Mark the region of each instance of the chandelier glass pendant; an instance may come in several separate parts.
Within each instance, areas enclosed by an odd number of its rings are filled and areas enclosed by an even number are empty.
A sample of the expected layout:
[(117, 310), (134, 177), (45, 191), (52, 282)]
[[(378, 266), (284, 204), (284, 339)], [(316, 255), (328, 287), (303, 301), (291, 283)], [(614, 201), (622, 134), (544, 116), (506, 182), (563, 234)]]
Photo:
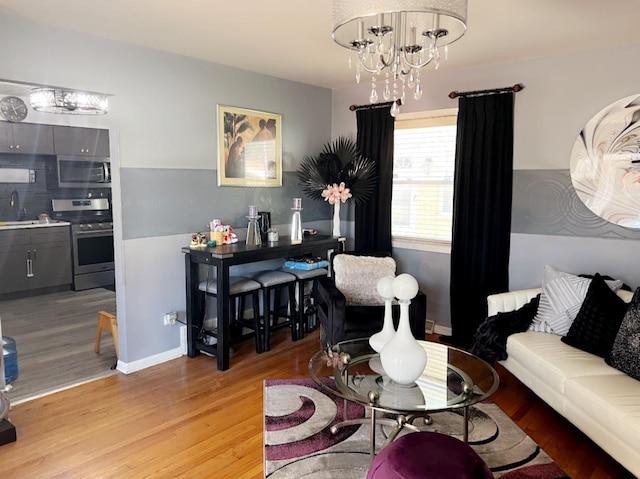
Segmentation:
[[(356, 82), (360, 83), (362, 73), (371, 73), (371, 91), (369, 99), (371, 103), (377, 103), (381, 97), (385, 101), (395, 101), (390, 112), (394, 116), (399, 112), (398, 99), (404, 104), (406, 89), (410, 90), (413, 97), (417, 100), (422, 96), (421, 69), (432, 63), (438, 68), (442, 57), (446, 59), (449, 45), (463, 36), (466, 31), (467, 0), (333, 0), (333, 39), (340, 45), (351, 50), (356, 56)], [(382, 93), (378, 95), (378, 82), (382, 83)], [(352, 54), (349, 59), (350, 69), (353, 63)]]
[(108, 111), (108, 99), (106, 95), (97, 93), (58, 89), (54, 88), (38, 88), (30, 91), (30, 103), (33, 109), (41, 112), (63, 114), (89, 115), (106, 114)]

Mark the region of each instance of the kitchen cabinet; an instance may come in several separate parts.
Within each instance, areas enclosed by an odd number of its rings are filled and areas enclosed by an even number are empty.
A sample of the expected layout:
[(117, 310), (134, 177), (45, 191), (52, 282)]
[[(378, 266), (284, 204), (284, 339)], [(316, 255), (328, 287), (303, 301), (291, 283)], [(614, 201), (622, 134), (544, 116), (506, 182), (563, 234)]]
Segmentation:
[(82, 128), (75, 127), (53, 126), (53, 136), (54, 140), (55, 154), (69, 156), (110, 157), (109, 142), (109, 131), (106, 129)]
[(0, 122), (0, 152), (5, 153), (28, 154), (44, 154), (51, 155), (55, 154), (54, 149), (53, 129), (52, 125), (48, 125), (24, 123), (20, 123)]
[(57, 286), (70, 285), (72, 281), (72, 269), (70, 236), (69, 225), (61, 226), (40, 227), (0, 230), (0, 264), (2, 268), (0, 272), (0, 294), (14, 293)]

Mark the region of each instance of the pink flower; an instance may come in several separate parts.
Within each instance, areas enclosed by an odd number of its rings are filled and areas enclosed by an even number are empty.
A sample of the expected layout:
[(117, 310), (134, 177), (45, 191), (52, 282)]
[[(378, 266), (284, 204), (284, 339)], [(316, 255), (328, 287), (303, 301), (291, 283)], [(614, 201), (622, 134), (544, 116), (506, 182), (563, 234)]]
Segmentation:
[(345, 183), (341, 182), (339, 186), (335, 183), (332, 185), (327, 185), (326, 189), (322, 191), (321, 196), (332, 205), (339, 201), (346, 203), (347, 199), (351, 198), (352, 194), (350, 193), (350, 189), (345, 187)]

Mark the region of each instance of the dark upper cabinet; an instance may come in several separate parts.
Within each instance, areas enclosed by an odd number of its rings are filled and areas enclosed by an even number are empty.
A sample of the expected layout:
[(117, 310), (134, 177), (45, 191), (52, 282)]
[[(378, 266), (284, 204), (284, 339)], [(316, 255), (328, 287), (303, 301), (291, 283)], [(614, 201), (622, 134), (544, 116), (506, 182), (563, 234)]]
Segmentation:
[(12, 131), (10, 123), (2, 122), (0, 124), (0, 152), (14, 152), (11, 148), (13, 141)]
[(75, 127), (53, 126), (53, 136), (55, 151), (55, 155), (76, 156), (105, 157), (110, 157), (109, 144), (109, 131), (105, 129), (81, 128)]
[(51, 155), (55, 154), (54, 150), (53, 127), (49, 125), (21, 123), (0, 122), (0, 152), (5, 153), (28, 154), (46, 154)]

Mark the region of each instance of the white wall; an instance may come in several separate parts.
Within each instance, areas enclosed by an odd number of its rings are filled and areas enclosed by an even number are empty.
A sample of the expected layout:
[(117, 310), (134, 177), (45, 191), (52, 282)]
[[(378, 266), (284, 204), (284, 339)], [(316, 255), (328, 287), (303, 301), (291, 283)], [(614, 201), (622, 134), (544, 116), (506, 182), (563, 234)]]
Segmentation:
[[(409, 112), (457, 107), (457, 100), (448, 99), (449, 92), (488, 89), (523, 83), (526, 88), (515, 96), (514, 166), (516, 170), (554, 169), (568, 170), (571, 148), (583, 126), (593, 115), (615, 100), (640, 92), (640, 67), (635, 59), (640, 58), (640, 45), (629, 47), (534, 59), (461, 70), (443, 70), (423, 74), (424, 94), (420, 101), (409, 99), (401, 111)], [(512, 235), (510, 274), (512, 287), (540, 286), (544, 263), (551, 263), (577, 273), (591, 273), (606, 267), (606, 274), (618, 275), (634, 287), (640, 284), (640, 272), (637, 261), (638, 241), (630, 240), (536, 235)], [(439, 327), (450, 327), (448, 255), (402, 250), (393, 250), (401, 265), (415, 274), (428, 296), (428, 318), (436, 320)], [(350, 104), (367, 104), (370, 84), (365, 78), (360, 86), (341, 89), (333, 91), (332, 136), (356, 133), (355, 113), (348, 110)], [(463, 46), (457, 44), (450, 50), (450, 55)]]
[[(452, 91), (476, 90), (510, 86), (517, 83), (524, 83), (525, 89), (516, 95), (514, 150), (515, 169), (568, 169), (569, 155), (574, 142), (587, 120), (605, 106), (616, 100), (639, 92), (640, 66), (634, 60), (640, 53), (640, 45), (636, 46), (589, 52), (581, 54), (532, 59), (486, 66), (471, 69), (430, 71), (422, 73), (424, 94), (418, 102), (410, 98), (401, 109), (402, 113), (457, 107), (457, 100), (451, 100), (447, 95)], [(362, 80), (361, 85), (333, 91), (332, 137), (356, 132), (355, 113), (348, 110), (350, 104), (368, 104), (370, 82)], [(455, 55), (457, 44), (450, 50), (450, 55)]]

